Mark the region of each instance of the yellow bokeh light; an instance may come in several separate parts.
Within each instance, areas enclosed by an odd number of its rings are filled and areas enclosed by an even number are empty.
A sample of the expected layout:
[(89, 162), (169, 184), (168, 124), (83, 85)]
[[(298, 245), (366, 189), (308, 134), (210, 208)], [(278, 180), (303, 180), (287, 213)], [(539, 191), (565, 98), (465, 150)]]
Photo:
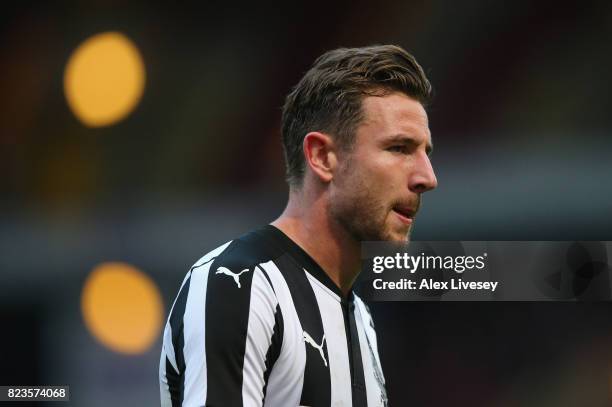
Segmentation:
[(162, 322), (163, 308), (161, 296), (155, 283), (145, 274), (131, 265), (117, 262), (111, 262), (98, 265), (87, 278), (82, 291), (81, 304), (84, 319), (87, 327), (94, 337), (111, 349), (122, 353), (133, 354), (139, 354), (147, 351), (159, 335)]
[(129, 38), (119, 32), (107, 32), (92, 36), (83, 42), (72, 54), (67, 64), (64, 75), (64, 90), (68, 104), (75, 115), (85, 126), (96, 127), (106, 126), (115, 123), (130, 114), (137, 105), (143, 94), (145, 82), (145, 70), (142, 58), (137, 48)]

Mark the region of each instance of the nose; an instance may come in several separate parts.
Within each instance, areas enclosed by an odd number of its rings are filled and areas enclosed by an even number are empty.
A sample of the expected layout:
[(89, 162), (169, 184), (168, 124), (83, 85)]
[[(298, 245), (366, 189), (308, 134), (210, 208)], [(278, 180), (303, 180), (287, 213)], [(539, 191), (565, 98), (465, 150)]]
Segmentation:
[(429, 156), (424, 152), (419, 153), (417, 156), (412, 169), (409, 181), (409, 189), (416, 193), (423, 193), (438, 187), (437, 179), (430, 161)]

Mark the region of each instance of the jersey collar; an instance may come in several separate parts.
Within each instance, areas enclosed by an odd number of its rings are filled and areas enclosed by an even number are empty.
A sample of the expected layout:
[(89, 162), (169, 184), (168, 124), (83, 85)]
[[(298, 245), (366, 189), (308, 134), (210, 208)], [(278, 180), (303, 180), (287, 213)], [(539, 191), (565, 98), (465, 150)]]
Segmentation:
[[(277, 245), (279, 245), (293, 257), (315, 278), (334, 293), (338, 295), (342, 302), (346, 301), (342, 292), (338, 286), (333, 282), (329, 276), (313, 258), (301, 247), (279, 229), (272, 225), (266, 225), (261, 230), (263, 234), (271, 237)], [(352, 288), (348, 295), (348, 301), (352, 301), (353, 297)]]

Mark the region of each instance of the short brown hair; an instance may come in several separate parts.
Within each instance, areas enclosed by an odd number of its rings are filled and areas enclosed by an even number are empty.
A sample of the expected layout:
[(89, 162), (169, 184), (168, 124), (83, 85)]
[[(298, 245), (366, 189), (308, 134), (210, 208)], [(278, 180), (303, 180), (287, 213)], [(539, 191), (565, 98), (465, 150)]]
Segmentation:
[(342, 48), (326, 52), (318, 58), (287, 97), (282, 112), (281, 130), (286, 163), (286, 177), (290, 186), (300, 186), (303, 180), (305, 163), (302, 146), (305, 135), (314, 130), (328, 133), (344, 148), (350, 148), (354, 140), (354, 134), (363, 117), (361, 103), (364, 96), (382, 96), (391, 92), (401, 92), (415, 99), (425, 106), (430, 103), (432, 96), (432, 88), (423, 70), (414, 57), (399, 46), (391, 45), (377, 45), (359, 48)]

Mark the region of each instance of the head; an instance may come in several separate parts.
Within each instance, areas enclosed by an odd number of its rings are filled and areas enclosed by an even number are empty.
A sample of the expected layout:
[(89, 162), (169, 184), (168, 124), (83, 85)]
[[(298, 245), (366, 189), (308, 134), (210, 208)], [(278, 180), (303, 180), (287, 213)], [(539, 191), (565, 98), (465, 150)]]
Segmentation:
[(283, 109), (282, 132), (287, 168), (287, 179), (292, 191), (300, 191), (308, 183), (314, 183), (324, 192), (330, 218), (357, 240), (382, 240), (407, 241), (423, 193), (436, 187), (437, 183), (429, 158), (432, 145), (425, 108), (432, 97), (431, 86), (423, 71), (414, 58), (400, 47), (385, 45), (359, 48), (333, 50), (319, 57), (287, 98)]

